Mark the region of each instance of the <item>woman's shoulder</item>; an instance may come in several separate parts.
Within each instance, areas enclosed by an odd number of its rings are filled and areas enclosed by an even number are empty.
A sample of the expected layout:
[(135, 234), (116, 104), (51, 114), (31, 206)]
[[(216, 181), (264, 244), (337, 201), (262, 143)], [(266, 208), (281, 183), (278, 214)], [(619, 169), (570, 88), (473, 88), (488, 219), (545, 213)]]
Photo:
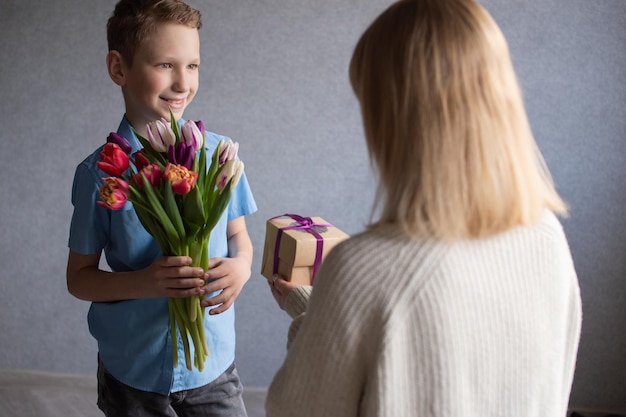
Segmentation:
[(369, 229), (354, 235), (334, 247), (324, 261), (323, 265), (330, 273), (343, 279), (362, 279), (369, 276), (389, 276), (389, 271), (393, 270), (402, 275), (414, 275), (435, 256), (445, 249), (445, 245), (431, 240), (421, 240), (410, 237), (394, 226), (383, 226)]
[(340, 243), (331, 252), (336, 252), (345, 256), (350, 256), (355, 252), (359, 252), (364, 251), (375, 257), (386, 257), (391, 253), (395, 253), (396, 257), (401, 254), (407, 251), (420, 250), (425, 250), (437, 243), (426, 239), (419, 239), (409, 236), (398, 227), (391, 225), (383, 225), (369, 228), (353, 235), (348, 239)]

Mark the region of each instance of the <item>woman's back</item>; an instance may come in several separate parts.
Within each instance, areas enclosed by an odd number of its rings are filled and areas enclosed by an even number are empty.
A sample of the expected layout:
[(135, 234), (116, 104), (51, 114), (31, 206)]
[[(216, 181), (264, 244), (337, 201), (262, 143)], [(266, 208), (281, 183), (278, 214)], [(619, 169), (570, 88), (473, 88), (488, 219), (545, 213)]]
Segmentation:
[(281, 392), (281, 415), (384, 416), (489, 416), (504, 415), (548, 417), (565, 415), (573, 374), (581, 321), (579, 289), (568, 246), (559, 223), (551, 213), (547, 212), (539, 226), (519, 228), (492, 238), (450, 244), (410, 241), (390, 226), (353, 237), (333, 251), (321, 268), (307, 311), (307, 318), (290, 348), (285, 367), (278, 374), (272, 388)]

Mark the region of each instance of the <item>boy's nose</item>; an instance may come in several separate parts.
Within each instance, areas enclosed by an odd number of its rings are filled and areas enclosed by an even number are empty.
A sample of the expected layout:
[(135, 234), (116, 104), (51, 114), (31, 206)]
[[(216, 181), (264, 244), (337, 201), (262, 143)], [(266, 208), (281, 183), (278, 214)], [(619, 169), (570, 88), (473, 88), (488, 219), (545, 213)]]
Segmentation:
[(185, 91), (189, 90), (189, 86), (190, 84), (189, 79), (189, 75), (184, 71), (176, 71), (174, 76), (172, 88), (177, 91)]

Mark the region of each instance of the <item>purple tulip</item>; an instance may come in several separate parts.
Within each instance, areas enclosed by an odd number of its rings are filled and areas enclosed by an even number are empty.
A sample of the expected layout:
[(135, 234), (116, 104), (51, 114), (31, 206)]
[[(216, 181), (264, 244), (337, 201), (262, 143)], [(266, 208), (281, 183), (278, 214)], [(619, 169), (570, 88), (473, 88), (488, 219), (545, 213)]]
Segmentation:
[(168, 152), (168, 158), (170, 163), (179, 165), (183, 166), (188, 169), (192, 169), (193, 160), (195, 152), (193, 146), (181, 141), (175, 146), (170, 146)]
[(114, 143), (118, 145), (121, 149), (122, 151), (128, 155), (130, 155), (132, 151), (132, 147), (129, 141), (124, 137), (115, 132), (111, 132), (108, 137), (107, 140), (108, 143)]
[(181, 130), (182, 136), (182, 141), (189, 145), (193, 148), (194, 152), (199, 150), (203, 144), (203, 131), (198, 126), (198, 122), (202, 127), (202, 122), (187, 121), (183, 125)]

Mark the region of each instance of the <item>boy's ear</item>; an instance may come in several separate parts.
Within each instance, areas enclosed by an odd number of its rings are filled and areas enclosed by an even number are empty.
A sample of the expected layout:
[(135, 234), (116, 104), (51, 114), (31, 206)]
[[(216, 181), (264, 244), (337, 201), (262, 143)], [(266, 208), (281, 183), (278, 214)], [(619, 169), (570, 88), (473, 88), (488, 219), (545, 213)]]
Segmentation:
[(119, 86), (124, 86), (125, 82), (125, 74), (123, 62), (121, 54), (118, 51), (112, 50), (107, 53), (106, 58), (106, 62), (109, 75), (113, 82)]

